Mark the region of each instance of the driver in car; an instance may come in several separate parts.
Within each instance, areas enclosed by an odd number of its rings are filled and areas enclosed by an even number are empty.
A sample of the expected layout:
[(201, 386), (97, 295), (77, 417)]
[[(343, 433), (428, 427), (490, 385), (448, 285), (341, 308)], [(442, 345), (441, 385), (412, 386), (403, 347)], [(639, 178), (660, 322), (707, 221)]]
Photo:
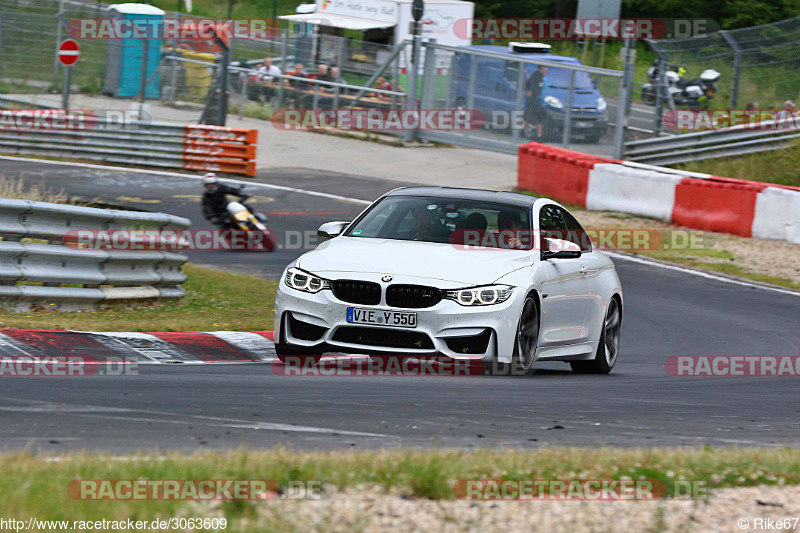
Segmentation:
[(412, 213), (414, 220), (413, 240), (422, 241), (430, 241), (439, 242), (448, 239), (450, 231), (443, 226), (439, 220), (427, 206), (420, 206), (413, 209)]
[(510, 211), (503, 211), (498, 214), (497, 222), (500, 234), (501, 242), (510, 248), (521, 249), (526, 248), (521, 239), (520, 231), (522, 230), (522, 223), (518, 214)]

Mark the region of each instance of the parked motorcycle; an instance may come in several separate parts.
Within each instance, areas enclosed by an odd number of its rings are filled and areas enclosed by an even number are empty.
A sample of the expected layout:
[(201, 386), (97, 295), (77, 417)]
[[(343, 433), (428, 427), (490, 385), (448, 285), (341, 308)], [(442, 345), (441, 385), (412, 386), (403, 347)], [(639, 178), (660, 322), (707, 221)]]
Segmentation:
[[(686, 105), (691, 109), (700, 109), (708, 107), (708, 101), (712, 99), (717, 90), (716, 84), (722, 75), (717, 71), (712, 69), (708, 69), (702, 72), (699, 79), (685, 80), (684, 77), (686, 70), (676, 65), (666, 64), (666, 71), (664, 75), (664, 83), (662, 95), (662, 101), (667, 104), (671, 99), (676, 107)], [(657, 89), (660, 85), (660, 61), (656, 63), (648, 69), (648, 83), (643, 84), (641, 94), (643, 103), (654, 106), (657, 102)]]

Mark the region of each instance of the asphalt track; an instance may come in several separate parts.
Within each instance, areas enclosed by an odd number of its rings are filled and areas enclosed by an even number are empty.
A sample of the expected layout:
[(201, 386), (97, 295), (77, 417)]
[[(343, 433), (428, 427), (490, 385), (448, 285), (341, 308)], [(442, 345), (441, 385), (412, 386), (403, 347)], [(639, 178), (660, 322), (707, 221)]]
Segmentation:
[[(112, 451), (221, 448), (235, 446), (268, 447), (280, 444), (297, 448), (335, 449), (408, 447), (522, 449), (545, 445), (730, 445), (797, 446), (800, 441), (799, 377), (684, 378), (668, 376), (663, 365), (670, 355), (800, 355), (800, 297), (619, 259), (617, 263), (626, 298), (621, 357), (613, 374), (606, 376), (573, 375), (564, 364), (552, 363), (530, 377), (280, 377), (269, 364), (182, 365), (141, 365), (138, 375), (79, 378), (0, 378), (0, 449), (27, 447), (51, 453), (72, 449), (98, 449)], [(1, 174), (49, 184), (76, 194), (191, 217), (197, 227), (207, 227), (199, 216), (197, 180), (113, 170), (0, 160)], [(271, 188), (259, 188), (255, 204), (270, 216), (270, 225), (285, 246), (285, 231), (314, 231), (320, 222), (350, 218), (362, 205), (343, 200)], [(397, 183), (295, 169), (263, 173), (256, 181), (370, 201)], [(239, 252), (192, 252), (192, 261), (273, 277), (303, 249), (282, 249), (270, 254)]]

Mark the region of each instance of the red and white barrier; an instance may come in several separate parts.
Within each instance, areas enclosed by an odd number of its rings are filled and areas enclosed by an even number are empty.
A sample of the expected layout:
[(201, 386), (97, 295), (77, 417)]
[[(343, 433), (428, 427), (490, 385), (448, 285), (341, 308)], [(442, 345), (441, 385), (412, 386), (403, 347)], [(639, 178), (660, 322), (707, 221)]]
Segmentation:
[(518, 172), (518, 187), (559, 201), (592, 209), (622, 212), (657, 218), (691, 228), (800, 243), (800, 188), (714, 176), (599, 157), (537, 143), (531, 143), (519, 147)]

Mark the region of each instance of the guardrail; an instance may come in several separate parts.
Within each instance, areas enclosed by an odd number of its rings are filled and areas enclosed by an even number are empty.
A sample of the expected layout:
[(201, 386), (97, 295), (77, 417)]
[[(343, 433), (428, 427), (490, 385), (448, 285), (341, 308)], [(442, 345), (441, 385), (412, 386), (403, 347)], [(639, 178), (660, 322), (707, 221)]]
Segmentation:
[(794, 127), (794, 122), (778, 121), (766, 121), (753, 125), (741, 125), (721, 130), (712, 130), (629, 142), (625, 144), (625, 158), (632, 161), (660, 165), (667, 165), (699, 160), (734, 156), (780, 149), (789, 146), (793, 140), (800, 138), (800, 129)]
[(75, 230), (132, 229), (185, 229), (191, 225), (188, 219), (161, 213), (148, 213), (83, 207), (13, 199), (0, 199), (0, 281), (0, 307), (24, 310), (36, 306), (65, 310), (91, 308), (102, 302), (110, 303), (159, 299), (178, 299), (186, 295), (181, 285), (187, 279), (180, 269), (188, 259), (183, 253), (142, 250), (110, 250), (83, 248), (65, 245), (65, 239)]
[[(57, 113), (48, 119), (33, 123), (35, 127), (0, 127), (0, 151), (14, 154), (61, 156), (115, 163), (239, 174), (254, 176), (257, 141), (257, 130), (216, 126), (139, 121), (122, 121), (73, 111), (47, 110), (40, 113)], [(2, 111), (12, 124), (16, 124), (11, 114), (15, 113), (19, 116), (20, 111)], [(71, 116), (74, 120), (66, 126), (54, 127), (57, 119), (67, 122)]]

